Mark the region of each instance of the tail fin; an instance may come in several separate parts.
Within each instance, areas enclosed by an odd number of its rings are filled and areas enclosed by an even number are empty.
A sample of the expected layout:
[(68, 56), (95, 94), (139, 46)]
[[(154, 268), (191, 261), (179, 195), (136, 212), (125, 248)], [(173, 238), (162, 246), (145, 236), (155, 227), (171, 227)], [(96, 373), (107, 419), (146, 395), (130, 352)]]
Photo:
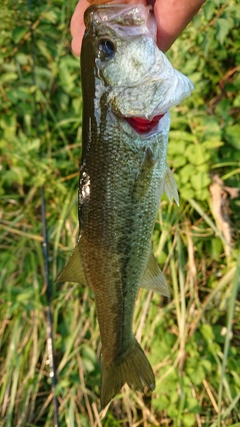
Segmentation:
[(155, 379), (153, 371), (141, 347), (135, 338), (130, 351), (124, 355), (124, 357), (119, 361), (113, 362), (109, 364), (104, 363), (104, 357), (102, 360), (102, 366), (101, 387), (100, 394), (101, 408), (103, 409), (120, 390), (125, 383), (126, 383), (132, 388), (145, 392), (154, 390), (155, 386)]

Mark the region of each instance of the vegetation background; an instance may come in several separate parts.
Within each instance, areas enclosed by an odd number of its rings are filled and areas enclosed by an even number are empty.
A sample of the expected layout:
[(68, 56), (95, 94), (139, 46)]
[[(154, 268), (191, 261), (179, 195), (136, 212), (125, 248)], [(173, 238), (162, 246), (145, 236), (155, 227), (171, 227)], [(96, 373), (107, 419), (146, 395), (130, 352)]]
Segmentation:
[[(156, 374), (157, 384), (152, 400), (125, 387), (112, 403), (104, 419), (99, 418), (100, 340), (92, 291), (75, 284), (56, 285), (53, 281), (71, 253), (78, 236), (77, 199), (79, 164), (81, 153), (81, 111), (82, 107), (79, 60), (72, 55), (70, 45), (69, 22), (76, 0), (37, 0), (25, 1), (1, 0), (0, 18), (0, 146), (1, 152), (0, 177), (0, 239), (0, 341), (0, 426), (7, 427), (53, 426), (53, 396), (49, 374), (49, 357), (47, 348), (46, 295), (44, 269), (40, 187), (44, 184), (49, 246), (49, 261), (52, 292), (53, 334), (57, 381), (56, 393), (59, 404), (59, 423), (61, 427), (114, 426), (166, 426), (201, 427), (240, 426), (240, 307), (238, 293), (240, 267), (239, 248), (240, 202), (239, 198), (240, 166), (240, 108), (240, 39), (239, 35), (240, 1), (209, 0), (167, 54), (175, 67), (190, 77), (196, 87), (192, 96), (171, 112), (172, 118), (168, 156), (168, 163), (175, 172), (181, 199), (180, 207), (172, 205), (163, 196), (153, 235), (154, 251), (171, 288), (172, 300), (140, 290), (135, 309), (134, 330), (147, 354)], [(34, 34), (34, 47), (31, 39), (31, 27)], [(38, 126), (36, 122), (35, 105), (38, 112)]]

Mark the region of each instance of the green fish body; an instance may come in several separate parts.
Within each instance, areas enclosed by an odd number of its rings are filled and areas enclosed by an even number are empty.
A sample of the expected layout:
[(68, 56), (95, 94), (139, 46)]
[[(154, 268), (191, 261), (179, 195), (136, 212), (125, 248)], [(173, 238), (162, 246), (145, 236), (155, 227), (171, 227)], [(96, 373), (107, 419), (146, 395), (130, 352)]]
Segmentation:
[(171, 172), (166, 164), (169, 124), (169, 107), (178, 103), (191, 92), (192, 86), (187, 78), (175, 70), (155, 44), (155, 25), (150, 9), (143, 6), (96, 5), (88, 8), (85, 14), (86, 30), (82, 45), (81, 68), (83, 99), (83, 147), (79, 191), (79, 212), (80, 232), (79, 241), (69, 261), (58, 277), (58, 281), (75, 281), (89, 286), (94, 292), (102, 345), (101, 370), (101, 407), (105, 407), (126, 382), (132, 388), (144, 391), (155, 389), (155, 380), (153, 371), (141, 347), (133, 335), (132, 324), (135, 303), (139, 287), (146, 287), (169, 297), (169, 292), (163, 276), (151, 251), (151, 238), (161, 195), (165, 190), (170, 200), (174, 199), (178, 202), (177, 188)]

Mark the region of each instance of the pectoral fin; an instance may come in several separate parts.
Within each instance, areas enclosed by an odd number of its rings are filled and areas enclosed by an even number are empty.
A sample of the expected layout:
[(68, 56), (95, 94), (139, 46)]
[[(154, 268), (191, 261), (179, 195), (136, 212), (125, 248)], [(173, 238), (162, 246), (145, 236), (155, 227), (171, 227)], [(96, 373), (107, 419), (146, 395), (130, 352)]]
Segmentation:
[(170, 297), (170, 295), (168, 287), (166, 282), (164, 276), (159, 267), (156, 259), (153, 254), (154, 253), (150, 253), (148, 264), (144, 273), (142, 281), (140, 287), (148, 289), (156, 292), (168, 297)]
[(165, 176), (164, 189), (168, 198), (171, 204), (172, 202), (172, 197), (176, 202), (179, 207), (179, 197), (178, 193), (177, 186), (174, 176), (172, 172), (168, 166), (166, 166), (166, 172)]
[(148, 146), (145, 151), (145, 156), (140, 170), (137, 178), (135, 184), (133, 192), (134, 197), (134, 201), (138, 201), (144, 198), (146, 195), (149, 189), (151, 183), (154, 167), (157, 161), (157, 158), (154, 158), (154, 155), (152, 151)]
[(80, 283), (84, 285), (87, 285), (87, 283), (82, 263), (81, 258), (79, 243), (75, 246), (73, 253), (65, 266), (59, 274), (55, 280), (57, 282), (66, 282), (64, 281), (75, 282)]

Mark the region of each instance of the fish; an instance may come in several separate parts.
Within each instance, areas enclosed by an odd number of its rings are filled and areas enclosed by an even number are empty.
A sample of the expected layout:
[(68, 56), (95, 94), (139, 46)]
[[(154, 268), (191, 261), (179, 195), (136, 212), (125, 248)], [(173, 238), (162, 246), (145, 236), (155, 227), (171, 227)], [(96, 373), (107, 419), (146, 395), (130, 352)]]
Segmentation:
[(178, 191), (174, 177), (166, 162), (170, 121), (169, 108), (178, 104), (191, 93), (193, 86), (189, 79), (174, 68), (156, 45), (156, 25), (152, 8), (141, 5), (97, 4), (87, 8), (84, 18), (86, 28), (82, 44), (81, 61), (81, 76), (83, 103), (82, 140), (82, 155), (79, 186), (79, 239), (71, 257), (57, 278), (58, 282), (76, 282), (90, 287), (94, 294), (102, 346), (101, 357), (100, 403), (103, 410), (126, 383), (132, 388), (144, 392), (153, 391), (155, 387), (155, 378), (153, 370), (143, 350), (133, 334), (132, 328), (134, 308), (139, 288), (145, 288), (169, 297), (169, 290), (164, 277), (152, 252), (151, 239), (161, 196), (165, 191), (170, 201), (174, 200), (179, 203)]

